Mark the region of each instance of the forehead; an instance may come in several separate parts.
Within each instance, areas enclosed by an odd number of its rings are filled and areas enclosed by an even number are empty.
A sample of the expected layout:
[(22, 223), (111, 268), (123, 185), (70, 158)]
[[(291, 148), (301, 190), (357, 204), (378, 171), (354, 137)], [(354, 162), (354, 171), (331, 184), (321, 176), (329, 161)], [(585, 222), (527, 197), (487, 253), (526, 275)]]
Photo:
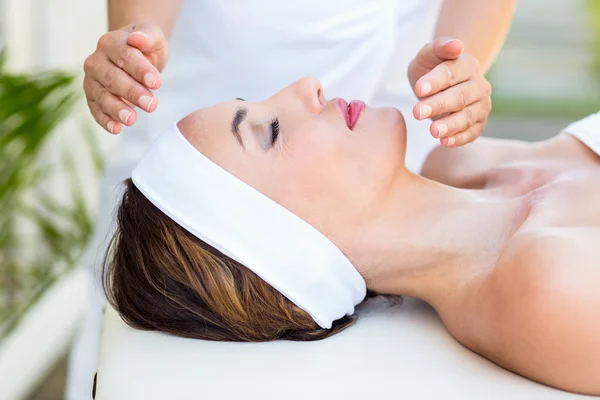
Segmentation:
[(207, 156), (211, 156), (215, 149), (232, 151), (231, 145), (235, 145), (235, 138), (232, 132), (232, 122), (236, 112), (240, 107), (232, 102), (227, 102), (195, 111), (180, 121), (178, 125), (185, 138), (197, 149)]

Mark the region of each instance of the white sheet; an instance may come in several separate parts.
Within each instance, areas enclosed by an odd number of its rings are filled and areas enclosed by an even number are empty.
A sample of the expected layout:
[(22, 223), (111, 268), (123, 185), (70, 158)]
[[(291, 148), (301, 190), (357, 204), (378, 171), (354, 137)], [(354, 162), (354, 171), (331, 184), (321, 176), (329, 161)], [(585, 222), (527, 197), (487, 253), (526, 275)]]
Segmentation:
[(563, 134), (569, 134), (574, 136), (589, 147), (593, 151), (600, 156), (600, 112), (599, 112), (571, 124), (562, 131)]
[(144, 332), (128, 327), (113, 309), (108, 306), (104, 317), (97, 385), (97, 400), (206, 399), (282, 400), (317, 399), (343, 400), (384, 399), (417, 399), (556, 400), (588, 399), (593, 397), (571, 394), (538, 384), (507, 371), (466, 349), (449, 335), (434, 311), (423, 302), (407, 297), (402, 304), (390, 306), (387, 301), (371, 300), (358, 307), (360, 316), (356, 325), (333, 337), (319, 342), (224, 343), (179, 338), (156, 332)]

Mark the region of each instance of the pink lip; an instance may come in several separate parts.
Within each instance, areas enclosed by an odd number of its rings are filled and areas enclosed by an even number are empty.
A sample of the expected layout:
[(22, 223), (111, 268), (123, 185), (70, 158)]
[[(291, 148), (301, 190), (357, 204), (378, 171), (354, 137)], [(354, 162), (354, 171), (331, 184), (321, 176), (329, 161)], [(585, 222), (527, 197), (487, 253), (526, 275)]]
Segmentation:
[(366, 107), (365, 103), (361, 101), (357, 100), (351, 101), (349, 105), (344, 99), (338, 98), (334, 98), (337, 107), (341, 112), (344, 118), (349, 129), (352, 130), (358, 121), (359, 117)]
[(360, 116), (366, 107), (365, 103), (362, 101), (358, 100), (354, 100), (350, 102), (349, 106), (350, 128), (351, 129), (353, 129), (356, 124), (357, 123)]

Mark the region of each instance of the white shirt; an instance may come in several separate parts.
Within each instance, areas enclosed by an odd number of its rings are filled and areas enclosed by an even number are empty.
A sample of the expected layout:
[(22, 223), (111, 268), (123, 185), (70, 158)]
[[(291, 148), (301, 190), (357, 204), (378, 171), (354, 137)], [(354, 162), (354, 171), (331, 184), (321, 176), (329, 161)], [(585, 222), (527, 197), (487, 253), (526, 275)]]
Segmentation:
[(409, 130), (407, 165), (414, 170), (418, 170), (425, 156), (436, 143), (428, 134), (429, 121), (418, 125), (412, 116), (411, 108), (417, 101), (409, 85), (406, 73), (408, 64), (422, 46), (431, 40), (438, 9), (438, 0), (313, 0), (294, 1), (269, 0), (184, 0), (170, 43), (170, 57), (163, 74), (163, 84), (158, 92), (159, 108), (150, 116), (139, 110), (135, 128), (126, 128), (121, 136), (122, 144), (114, 161), (133, 167), (153, 138), (163, 129), (196, 109), (239, 97), (252, 101), (261, 101), (298, 79), (310, 75), (321, 79), (326, 98), (360, 99), (371, 105), (393, 105), (405, 113)]

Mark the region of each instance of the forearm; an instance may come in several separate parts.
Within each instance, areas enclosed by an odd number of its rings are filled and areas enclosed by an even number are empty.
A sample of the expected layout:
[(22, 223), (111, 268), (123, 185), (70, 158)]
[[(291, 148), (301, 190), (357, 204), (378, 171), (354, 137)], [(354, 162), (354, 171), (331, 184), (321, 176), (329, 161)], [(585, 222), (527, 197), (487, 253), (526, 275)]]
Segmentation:
[(479, 61), (484, 72), (490, 68), (503, 45), (509, 30), (517, 0), (444, 0), (436, 26), (435, 37), (450, 37), (459, 39), (465, 44), (465, 51), (476, 57)]
[(108, 0), (108, 17), (109, 31), (115, 30), (130, 24), (147, 23), (152, 23), (158, 25), (164, 33), (165, 37), (169, 38), (173, 27), (178, 15), (181, 2), (181, 0)]

